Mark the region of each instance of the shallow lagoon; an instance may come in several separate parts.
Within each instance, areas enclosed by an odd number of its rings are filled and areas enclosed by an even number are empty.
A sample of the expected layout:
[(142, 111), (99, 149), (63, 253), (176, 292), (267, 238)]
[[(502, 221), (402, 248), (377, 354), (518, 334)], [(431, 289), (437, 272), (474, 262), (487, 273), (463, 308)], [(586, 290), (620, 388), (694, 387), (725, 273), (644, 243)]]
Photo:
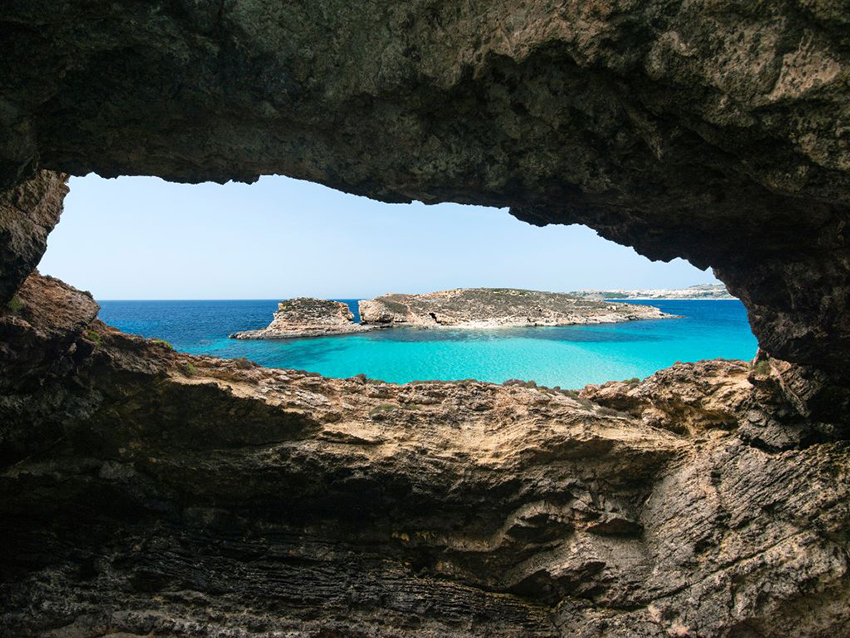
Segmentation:
[[(335, 377), (349, 377), (363, 372), (370, 377), (398, 383), (428, 379), (477, 379), (499, 383), (511, 379), (533, 380), (542, 385), (575, 388), (614, 379), (645, 377), (676, 362), (716, 358), (752, 359), (758, 347), (747, 322), (745, 309), (739, 301), (706, 300), (634, 302), (651, 304), (683, 318), (585, 326), (475, 330), (434, 330), (394, 329), (354, 335), (283, 341), (252, 341), (230, 340), (227, 335), (238, 330), (262, 328), (269, 323), (278, 300), (209, 301), (102, 301), (101, 320), (126, 332), (169, 340), (179, 351), (229, 358), (246, 357), (268, 367), (304, 369)], [(356, 310), (357, 300), (345, 300)]]

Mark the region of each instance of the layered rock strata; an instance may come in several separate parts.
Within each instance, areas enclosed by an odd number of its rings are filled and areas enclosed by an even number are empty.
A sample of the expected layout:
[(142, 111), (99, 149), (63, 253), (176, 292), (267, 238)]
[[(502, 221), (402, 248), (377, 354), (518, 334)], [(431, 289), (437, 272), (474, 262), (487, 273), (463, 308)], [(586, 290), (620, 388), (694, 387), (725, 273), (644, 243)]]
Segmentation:
[(655, 307), (584, 299), (571, 294), (512, 289), (456, 289), (425, 294), (390, 294), (359, 302), (359, 308), (362, 322), (367, 325), (388, 326), (410, 326), (420, 328), (450, 327), (457, 328), (485, 328), (539, 326), (557, 326), (622, 322), (643, 319), (658, 319), (671, 317)]
[(149, 3), (122, 0), (9, 0), (0, 11), (5, 56), (0, 78), (0, 188), (14, 187), (39, 167), (79, 174), (150, 174), (177, 181), (253, 179), (262, 174), (285, 174), (386, 201), (451, 201), (507, 207), (519, 218), (536, 224), (581, 223), (654, 259), (686, 258), (701, 268), (711, 267), (749, 309), (754, 331), (768, 355), (822, 370), (847, 387), (850, 350), (850, 218), (850, 46), (846, 0), (690, 2), (674, 0), (551, 3), (546, 1), (475, 0), (465, 3), (316, 0), (308, 5), (261, 0), (200, 3), (183, 0)]
[(280, 302), (271, 323), (264, 329), (241, 331), (229, 336), (236, 339), (281, 339), (326, 336), (349, 334), (367, 331), (372, 328), (354, 322), (354, 316), (347, 305), (342, 302), (311, 298), (296, 298)]
[[(178, 353), (161, 344), (122, 334), (96, 321), (91, 297), (35, 273), (23, 284), (19, 313), (0, 316), (4, 340), (0, 489), (2, 632), (6, 635), (345, 636), (824, 636), (839, 635), (850, 622), (847, 530), (850, 526), (848, 445), (815, 440), (778, 450), (752, 444), (741, 428), (756, 426), (768, 386), (773, 401), (788, 403), (778, 386), (762, 384), (783, 366), (756, 369), (741, 361), (680, 365), (649, 379), (575, 393), (520, 383), (439, 382), (393, 385), (361, 378), (342, 380)], [(669, 398), (647, 401), (663, 386)]]

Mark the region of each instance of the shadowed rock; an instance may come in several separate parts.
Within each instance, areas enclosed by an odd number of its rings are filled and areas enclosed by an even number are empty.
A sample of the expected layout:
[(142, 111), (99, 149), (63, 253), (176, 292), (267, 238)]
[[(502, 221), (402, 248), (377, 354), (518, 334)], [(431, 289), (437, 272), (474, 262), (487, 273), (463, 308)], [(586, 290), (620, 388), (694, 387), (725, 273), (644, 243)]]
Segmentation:
[(66, 184), (67, 176), (46, 171), (41, 171), (11, 190), (0, 192), (0, 275), (0, 306), (6, 305), (30, 273), (35, 269), (46, 249), (47, 236), (59, 220), (65, 195), (68, 191)]

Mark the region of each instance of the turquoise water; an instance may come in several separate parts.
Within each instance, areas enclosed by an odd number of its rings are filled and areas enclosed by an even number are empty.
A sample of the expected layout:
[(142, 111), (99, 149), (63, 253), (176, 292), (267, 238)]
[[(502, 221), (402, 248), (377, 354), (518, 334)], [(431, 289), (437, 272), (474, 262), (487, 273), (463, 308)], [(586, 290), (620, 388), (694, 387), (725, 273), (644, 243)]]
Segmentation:
[[(266, 327), (277, 305), (277, 300), (250, 301), (103, 301), (100, 316), (105, 322), (129, 333), (165, 339), (183, 352), (229, 358), (246, 357), (265, 366), (302, 369), (342, 378), (364, 373), (369, 377), (397, 383), (430, 379), (454, 380), (472, 378), (499, 383), (510, 379), (533, 380), (542, 385), (575, 388), (591, 383), (647, 376), (678, 361), (696, 361), (709, 358), (752, 359), (758, 346), (749, 328), (744, 307), (739, 301), (654, 301), (650, 304), (683, 318), (590, 326), (502, 329), (477, 331), (396, 329), (356, 335), (282, 341), (240, 341), (228, 339), (229, 334), (238, 330)], [(356, 312), (356, 300), (345, 300)]]

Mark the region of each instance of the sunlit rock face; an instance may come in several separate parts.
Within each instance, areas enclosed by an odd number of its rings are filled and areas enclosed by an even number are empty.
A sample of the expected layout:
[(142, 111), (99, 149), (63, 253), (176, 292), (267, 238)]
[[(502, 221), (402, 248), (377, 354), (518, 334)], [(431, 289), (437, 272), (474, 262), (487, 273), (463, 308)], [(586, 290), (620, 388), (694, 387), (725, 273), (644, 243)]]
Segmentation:
[(414, 326), (421, 329), (449, 326), (457, 328), (481, 328), (532, 326), (555, 326), (621, 322), (649, 319), (674, 318), (655, 307), (584, 299), (571, 294), (500, 288), (476, 288), (472, 289), (457, 289), (421, 294), (408, 294), (392, 293), (359, 302), (359, 311), (363, 324), (382, 326)]
[[(850, 183), (848, 56), (850, 17), (843, 2), (466, 2), (169, 2), (9, 0), (0, 9), (4, 62), (0, 69), (0, 483), (0, 626), (4, 635), (347, 636), (837, 636), (850, 625), (848, 563), (848, 214)], [(618, 382), (574, 392), (470, 382), (394, 386), (361, 379), (340, 380), (187, 356), (104, 327), (91, 296), (33, 272), (60, 211), (65, 176), (94, 170), (104, 175), (151, 174), (179, 181), (250, 179), (279, 172), (388, 201), (456, 201), (510, 207), (515, 217), (539, 224), (580, 222), (657, 260), (682, 256), (717, 273), (746, 305), (763, 351), (755, 362), (713, 362), (672, 367), (641, 383)]]

